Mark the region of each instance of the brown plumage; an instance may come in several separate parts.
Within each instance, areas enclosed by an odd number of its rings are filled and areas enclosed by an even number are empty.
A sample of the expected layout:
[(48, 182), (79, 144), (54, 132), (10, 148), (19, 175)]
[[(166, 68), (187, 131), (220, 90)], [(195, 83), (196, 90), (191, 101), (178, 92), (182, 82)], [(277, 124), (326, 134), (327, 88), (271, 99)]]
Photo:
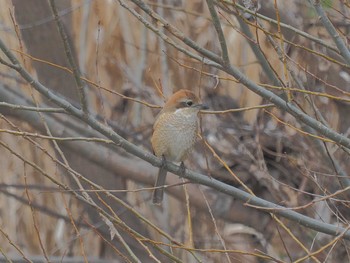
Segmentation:
[[(151, 140), (152, 145), (155, 155), (169, 161), (178, 162), (183, 162), (184, 160), (195, 143), (198, 130), (198, 118), (197, 116), (200, 110), (206, 108), (194, 93), (188, 90), (179, 90), (170, 97), (159, 114), (153, 127), (154, 131)], [(167, 172), (164, 167), (160, 167), (155, 187), (164, 186)], [(161, 204), (163, 197), (163, 188), (158, 188), (154, 190), (153, 199), (153, 204)]]

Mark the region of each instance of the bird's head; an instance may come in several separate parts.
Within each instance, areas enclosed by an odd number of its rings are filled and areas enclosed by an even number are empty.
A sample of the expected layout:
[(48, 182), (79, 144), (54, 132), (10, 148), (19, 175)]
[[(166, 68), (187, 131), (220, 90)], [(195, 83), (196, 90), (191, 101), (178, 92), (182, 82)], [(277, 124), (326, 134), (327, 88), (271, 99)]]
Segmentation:
[(198, 113), (201, 110), (208, 109), (208, 107), (204, 104), (202, 104), (200, 100), (193, 92), (189, 90), (181, 89), (172, 95), (169, 99), (164, 106), (163, 111), (164, 112), (174, 111), (182, 109), (185, 109), (186, 111)]

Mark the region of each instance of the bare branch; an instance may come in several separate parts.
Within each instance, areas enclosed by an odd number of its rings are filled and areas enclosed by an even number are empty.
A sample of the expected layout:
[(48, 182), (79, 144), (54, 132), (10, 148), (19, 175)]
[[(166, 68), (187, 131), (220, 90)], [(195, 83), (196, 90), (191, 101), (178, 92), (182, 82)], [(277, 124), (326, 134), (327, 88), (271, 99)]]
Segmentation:
[(213, 20), (213, 24), (218, 35), (219, 42), (221, 47), (222, 54), (223, 64), (226, 65), (230, 64), (229, 56), (228, 53), (227, 46), (225, 38), (221, 25), (221, 23), (216, 11), (212, 0), (206, 0), (208, 8), (210, 12), (211, 16)]
[(350, 65), (350, 52), (348, 48), (333, 25), (332, 23), (327, 16), (327, 15), (322, 6), (320, 0), (309, 0), (309, 1), (314, 7), (316, 11), (319, 16), (322, 23), (332, 38), (338, 49), (340, 53), (343, 57), (347, 64)]
[(23, 110), (39, 112), (43, 112), (60, 113), (65, 113), (67, 112), (63, 109), (59, 108), (42, 108), (26, 106), (22, 105), (18, 105), (4, 102), (0, 102), (0, 107), (6, 107), (11, 109), (12, 110)]
[(74, 60), (71, 47), (70, 46), (68, 40), (68, 36), (60, 19), (55, 2), (55, 0), (50, 0), (49, 3), (50, 5), (55, 18), (56, 23), (64, 45), (64, 49), (69, 63), (72, 68), (75, 81), (77, 85), (78, 92), (80, 99), (80, 103), (85, 114), (88, 114), (88, 104), (85, 86), (81, 79), (81, 74), (79, 69)]

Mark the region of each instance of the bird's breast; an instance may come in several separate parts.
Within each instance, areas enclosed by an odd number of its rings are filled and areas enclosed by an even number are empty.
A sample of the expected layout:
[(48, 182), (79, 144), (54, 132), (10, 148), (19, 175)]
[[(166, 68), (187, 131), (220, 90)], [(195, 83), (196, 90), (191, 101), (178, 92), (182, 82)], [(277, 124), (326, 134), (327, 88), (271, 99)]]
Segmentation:
[(197, 113), (193, 112), (189, 112), (178, 110), (174, 112), (170, 113), (164, 113), (159, 116), (154, 128), (152, 139), (151, 138), (152, 145), (156, 155), (160, 157), (160, 156), (164, 155), (169, 161), (179, 162), (184, 160), (196, 141), (197, 132), (198, 128), (198, 124)]

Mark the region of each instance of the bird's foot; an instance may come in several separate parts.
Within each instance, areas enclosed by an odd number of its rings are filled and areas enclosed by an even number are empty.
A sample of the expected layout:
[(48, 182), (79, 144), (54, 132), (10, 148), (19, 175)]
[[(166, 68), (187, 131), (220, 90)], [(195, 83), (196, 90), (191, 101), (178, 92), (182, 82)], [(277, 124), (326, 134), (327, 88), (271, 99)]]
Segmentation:
[(166, 168), (167, 167), (167, 163), (166, 159), (164, 155), (162, 155), (162, 162), (160, 168)]
[(185, 174), (186, 170), (184, 163), (185, 162), (181, 162), (179, 170), (180, 175), (183, 176)]

